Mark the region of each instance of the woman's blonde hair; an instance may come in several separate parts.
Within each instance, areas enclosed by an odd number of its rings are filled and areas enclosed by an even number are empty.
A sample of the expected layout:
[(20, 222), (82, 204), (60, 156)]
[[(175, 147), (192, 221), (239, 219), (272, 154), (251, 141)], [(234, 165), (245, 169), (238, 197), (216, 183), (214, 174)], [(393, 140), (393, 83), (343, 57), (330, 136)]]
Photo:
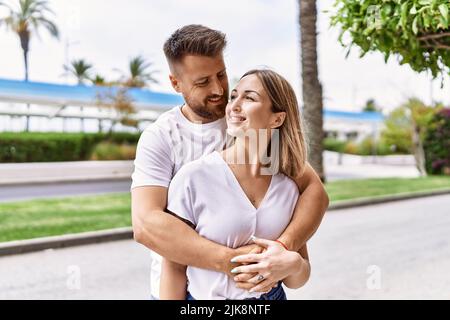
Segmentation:
[(286, 79), (274, 71), (266, 69), (253, 69), (244, 74), (241, 79), (249, 75), (256, 75), (261, 82), (269, 97), (272, 104), (271, 111), (275, 113), (282, 112), (286, 112), (286, 116), (284, 122), (279, 128), (279, 149), (278, 151), (279, 171), (290, 177), (295, 178), (301, 176), (304, 171), (307, 155), (307, 148), (303, 130), (296, 96), (292, 87)]

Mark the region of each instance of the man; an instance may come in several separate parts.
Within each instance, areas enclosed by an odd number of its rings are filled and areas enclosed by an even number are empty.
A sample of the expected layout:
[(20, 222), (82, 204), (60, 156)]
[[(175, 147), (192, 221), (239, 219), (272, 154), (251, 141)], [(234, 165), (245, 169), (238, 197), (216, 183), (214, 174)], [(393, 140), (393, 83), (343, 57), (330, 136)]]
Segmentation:
[[(155, 298), (159, 298), (159, 278), (161, 270), (161, 255), (177, 263), (226, 273), (231, 276), (231, 271), (235, 266), (230, 261), (233, 257), (259, 249), (254, 244), (236, 249), (225, 247), (201, 237), (185, 223), (164, 211), (166, 207), (168, 187), (172, 178), (182, 165), (214, 150), (219, 150), (224, 148), (226, 123), (224, 118), (228, 97), (228, 82), (223, 55), (226, 42), (224, 33), (199, 25), (188, 25), (174, 32), (164, 45), (164, 50), (170, 69), (169, 77), (174, 90), (183, 95), (185, 102), (183, 106), (174, 108), (164, 114), (144, 131), (138, 143), (132, 187), (132, 220), (135, 240), (152, 250), (151, 291)], [(278, 240), (290, 250), (298, 251), (314, 233), (317, 229), (328, 205), (328, 198), (320, 180), (312, 168), (308, 165), (304, 174), (296, 181), (301, 194), (291, 222)], [(250, 274), (242, 277), (239, 287), (259, 291), (268, 291), (279, 279), (262, 287), (247, 281), (255, 276)], [(267, 269), (273, 268), (276, 257), (265, 255)]]

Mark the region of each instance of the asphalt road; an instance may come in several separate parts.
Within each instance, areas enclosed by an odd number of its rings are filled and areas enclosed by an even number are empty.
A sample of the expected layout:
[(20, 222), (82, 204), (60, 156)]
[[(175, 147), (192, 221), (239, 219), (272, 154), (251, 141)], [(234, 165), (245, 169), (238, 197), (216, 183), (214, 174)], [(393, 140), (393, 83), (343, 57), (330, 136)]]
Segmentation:
[(124, 179), (122, 180), (107, 180), (83, 182), (46, 183), (40, 184), (0, 185), (0, 202), (26, 200), (40, 198), (53, 198), (77, 195), (100, 194), (120, 192), (129, 192), (131, 184), (131, 179)]
[[(450, 195), (445, 195), (342, 210), (330, 211), (325, 217), (321, 227), (309, 244), (312, 273), (311, 279), (305, 287), (297, 290), (287, 290), (289, 299), (450, 299)], [(0, 258), (0, 299), (147, 299), (149, 290), (149, 272), (150, 258), (146, 249), (131, 240), (127, 240), (25, 254)]]

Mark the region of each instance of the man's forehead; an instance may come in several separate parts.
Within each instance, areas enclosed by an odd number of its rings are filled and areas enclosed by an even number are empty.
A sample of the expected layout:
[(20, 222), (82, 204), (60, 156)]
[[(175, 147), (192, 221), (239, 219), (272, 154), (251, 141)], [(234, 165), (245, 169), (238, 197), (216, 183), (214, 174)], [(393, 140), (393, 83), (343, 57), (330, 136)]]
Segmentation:
[(179, 69), (180, 69), (184, 72), (188, 72), (191, 76), (196, 78), (207, 77), (224, 70), (225, 68), (225, 64), (222, 55), (213, 57), (186, 55), (178, 65)]

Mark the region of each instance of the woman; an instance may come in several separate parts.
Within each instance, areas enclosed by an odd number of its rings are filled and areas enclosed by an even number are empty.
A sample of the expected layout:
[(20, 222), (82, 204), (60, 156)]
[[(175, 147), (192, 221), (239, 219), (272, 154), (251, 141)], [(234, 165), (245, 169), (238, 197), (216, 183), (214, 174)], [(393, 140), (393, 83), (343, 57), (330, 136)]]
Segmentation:
[[(168, 199), (168, 210), (184, 220), (203, 236), (211, 240), (230, 247), (237, 247), (248, 243), (256, 237), (267, 239), (277, 239), (289, 223), (299, 194), (297, 185), (288, 177), (297, 177), (301, 175), (305, 164), (306, 150), (295, 93), (289, 83), (281, 76), (271, 70), (253, 70), (244, 74), (236, 88), (232, 91), (229, 104), (226, 109), (227, 133), (234, 138), (234, 143), (222, 152), (214, 152), (184, 166), (173, 179), (169, 188)], [(278, 285), (266, 294), (259, 292), (250, 292), (236, 287), (235, 280), (222, 273), (193, 267), (187, 267), (164, 259), (161, 276), (160, 299), (185, 299), (187, 294), (188, 299), (286, 299), (282, 286)], [(286, 251), (279, 242), (255, 240), (259, 244), (266, 246), (270, 250), (285, 250), (285, 261), (290, 267), (290, 274), (282, 280), (288, 288), (297, 288), (305, 284), (309, 277), (310, 269), (306, 245), (298, 252)], [(258, 263), (236, 267), (231, 273), (258, 272)], [(233, 262), (257, 262), (255, 254), (234, 258)], [(267, 279), (270, 275), (256, 274), (252, 280), (256, 283)]]

